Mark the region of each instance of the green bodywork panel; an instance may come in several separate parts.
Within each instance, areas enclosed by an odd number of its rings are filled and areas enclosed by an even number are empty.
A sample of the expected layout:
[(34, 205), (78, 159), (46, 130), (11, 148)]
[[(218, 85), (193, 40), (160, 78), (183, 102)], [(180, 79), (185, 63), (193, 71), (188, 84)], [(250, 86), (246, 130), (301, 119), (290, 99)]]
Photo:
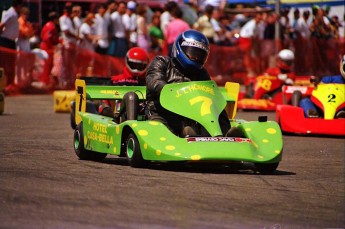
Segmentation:
[[(139, 141), (142, 154), (144, 159), (156, 161), (178, 161), (201, 160), (232, 160), (256, 162), (279, 162), (281, 159), (281, 155), (283, 147), (282, 136), (279, 125), (274, 122), (244, 122), (238, 125), (245, 133), (248, 140), (241, 138), (228, 138), (229, 142), (195, 142), (197, 141), (189, 142), (187, 138), (181, 138), (175, 135), (161, 123), (152, 121), (127, 121), (118, 125), (110, 118), (94, 114), (82, 113), (83, 124), (84, 128), (84, 143), (86, 149), (98, 152), (110, 154), (119, 155), (121, 151), (121, 144), (124, 140), (122, 134), (124, 128), (128, 128), (135, 133)], [(233, 123), (237, 121), (232, 120)]]
[[(211, 137), (199, 137), (183, 138), (175, 135), (162, 123), (148, 120), (144, 121), (131, 120), (117, 124), (111, 118), (89, 113), (82, 111), (78, 112), (81, 117), (83, 123), (84, 137), (84, 148), (90, 150), (97, 152), (118, 155), (121, 153), (121, 145), (125, 143), (128, 132), (133, 132), (138, 139), (142, 155), (145, 160), (156, 161), (197, 161), (201, 160), (210, 161), (240, 161), (273, 163), (281, 161), (283, 147), (282, 134), (279, 125), (275, 122), (265, 122), (230, 119), (231, 125), (240, 128), (245, 134), (246, 138), (224, 137), (216, 137), (222, 134), (218, 123), (218, 117), (221, 112), (229, 101), (236, 103), (237, 98), (233, 98), (223, 89), (219, 90), (214, 81), (205, 81), (201, 82), (192, 82), (177, 84), (171, 84), (164, 86), (161, 95), (161, 104), (166, 108), (186, 117), (197, 121), (204, 126), (209, 133)], [(103, 86), (101, 90), (95, 86), (89, 87), (86, 92), (90, 99), (111, 99), (104, 95), (114, 96), (116, 90), (119, 94), (123, 94), (127, 92), (118, 90), (113, 87)], [(141, 92), (145, 89), (139, 87)]]
[(144, 86), (104, 86), (86, 85), (86, 99), (117, 99), (122, 100), (124, 94), (130, 91), (136, 92), (138, 95), (140, 100), (141, 98), (142, 100), (146, 98), (146, 87)]

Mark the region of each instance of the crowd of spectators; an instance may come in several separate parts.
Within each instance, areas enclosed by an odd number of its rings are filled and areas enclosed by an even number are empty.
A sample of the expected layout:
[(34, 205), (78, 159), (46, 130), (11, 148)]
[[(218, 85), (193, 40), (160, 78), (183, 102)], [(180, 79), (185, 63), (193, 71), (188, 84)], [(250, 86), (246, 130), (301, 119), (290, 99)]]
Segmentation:
[[(238, 13), (227, 13), (225, 7), (226, 1), (204, 1), (204, 5), (198, 5), (196, 1), (191, 0), (178, 4), (174, 1), (168, 1), (163, 9), (152, 10), (147, 4), (140, 4), (135, 1), (122, 1), (110, 0), (105, 4), (92, 4), (90, 8), (84, 9), (77, 4), (66, 3), (62, 15), (58, 15), (57, 11), (49, 12), (48, 20), (41, 29), (36, 31), (27, 19), (29, 13), (22, 0), (13, 0), (13, 6), (8, 10), (3, 12), (0, 27), (0, 46), (19, 50), (25, 52), (31, 52), (30, 39), (37, 34), (40, 41), (39, 48), (47, 52), (44, 69), (40, 78), (41, 84), (46, 86), (52, 83), (51, 77), (54, 60), (54, 51), (56, 46), (61, 45), (61, 52), (62, 66), (60, 80), (64, 83), (63, 88), (73, 88), (75, 76), (73, 70), (78, 48), (104, 55), (119, 57), (124, 57), (129, 48), (138, 46), (149, 52), (169, 54), (174, 40), (182, 32), (191, 28), (201, 31), (209, 40), (211, 44), (222, 46), (238, 46), (243, 52), (243, 62), (249, 76), (254, 76), (272, 64), (277, 49), (306, 50), (311, 47), (297, 45), (296, 40), (309, 40), (313, 38), (322, 39), (325, 43), (329, 39), (338, 39), (341, 23), (338, 17), (329, 15), (329, 7), (323, 8), (316, 6), (302, 12), (297, 7), (293, 12), (294, 17), (291, 21), (287, 15), (291, 9), (283, 7), (279, 16), (273, 11), (259, 9), (245, 13), (240, 10), (243, 5), (237, 5)], [(22, 59), (19, 54), (15, 76), (21, 77), (21, 68), (27, 60)], [(275, 25), (278, 21), (280, 25), (280, 36), (281, 42), (278, 46), (275, 42)], [(14, 82), (13, 77), (8, 77), (7, 85), (13, 86)], [(319, 52), (326, 52), (320, 47)], [(297, 61), (306, 61), (301, 59)]]

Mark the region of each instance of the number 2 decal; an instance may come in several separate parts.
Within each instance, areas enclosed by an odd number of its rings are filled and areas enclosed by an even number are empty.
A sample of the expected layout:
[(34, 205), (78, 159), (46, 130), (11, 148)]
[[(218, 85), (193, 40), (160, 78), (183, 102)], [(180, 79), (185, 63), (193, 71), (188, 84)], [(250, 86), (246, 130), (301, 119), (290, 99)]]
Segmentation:
[(210, 108), (212, 104), (212, 100), (210, 98), (203, 96), (198, 96), (194, 98), (189, 101), (191, 105), (193, 105), (199, 102), (202, 102), (201, 107), (201, 112), (200, 110), (201, 116), (203, 116), (211, 113), (211, 109)]
[(331, 103), (331, 102), (335, 103), (335, 101), (336, 95), (334, 94), (329, 94), (328, 97), (328, 101), (326, 102)]

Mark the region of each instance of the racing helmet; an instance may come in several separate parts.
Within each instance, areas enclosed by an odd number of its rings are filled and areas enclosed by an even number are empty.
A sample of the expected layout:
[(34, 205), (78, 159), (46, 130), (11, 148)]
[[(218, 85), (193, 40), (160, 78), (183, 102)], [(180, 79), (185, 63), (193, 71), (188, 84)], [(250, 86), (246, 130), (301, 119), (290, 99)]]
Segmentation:
[(147, 52), (143, 49), (139, 47), (135, 47), (133, 48), (132, 48), (127, 52), (125, 60), (126, 66), (126, 67), (130, 72), (133, 76), (140, 77), (145, 77), (146, 71), (148, 67), (149, 62), (149, 58)]
[(278, 54), (278, 59), (277, 64), (279, 68), (285, 71), (290, 71), (292, 70), (292, 66), (294, 62), (295, 57), (293, 52), (291, 50), (287, 49), (282, 49)]
[(345, 55), (343, 55), (340, 62), (340, 72), (343, 78), (345, 79)]
[(209, 41), (202, 33), (195, 30), (187, 30), (179, 35), (175, 41), (173, 47), (172, 53), (172, 57), (177, 59), (181, 66), (187, 69), (201, 69), (204, 65), (208, 57), (209, 53)]

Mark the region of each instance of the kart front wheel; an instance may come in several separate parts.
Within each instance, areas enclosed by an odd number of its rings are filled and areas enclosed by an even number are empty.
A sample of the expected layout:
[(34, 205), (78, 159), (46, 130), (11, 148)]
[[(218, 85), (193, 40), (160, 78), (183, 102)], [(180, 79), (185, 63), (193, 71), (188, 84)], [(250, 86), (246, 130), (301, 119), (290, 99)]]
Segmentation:
[(82, 122), (78, 124), (74, 132), (74, 148), (76, 155), (80, 158), (78, 159), (84, 160), (101, 161), (108, 155), (105, 153), (98, 153), (93, 151), (87, 150), (84, 147), (84, 137), (83, 128), (83, 124)]
[(277, 168), (279, 164), (279, 162), (275, 163), (255, 163), (255, 166), (257, 170), (258, 171), (262, 174), (270, 174), (274, 172)]
[(143, 158), (142, 156), (139, 142), (135, 134), (134, 133), (130, 133), (127, 139), (126, 144), (126, 153), (130, 166), (138, 168), (141, 168), (146, 166), (146, 162)]

